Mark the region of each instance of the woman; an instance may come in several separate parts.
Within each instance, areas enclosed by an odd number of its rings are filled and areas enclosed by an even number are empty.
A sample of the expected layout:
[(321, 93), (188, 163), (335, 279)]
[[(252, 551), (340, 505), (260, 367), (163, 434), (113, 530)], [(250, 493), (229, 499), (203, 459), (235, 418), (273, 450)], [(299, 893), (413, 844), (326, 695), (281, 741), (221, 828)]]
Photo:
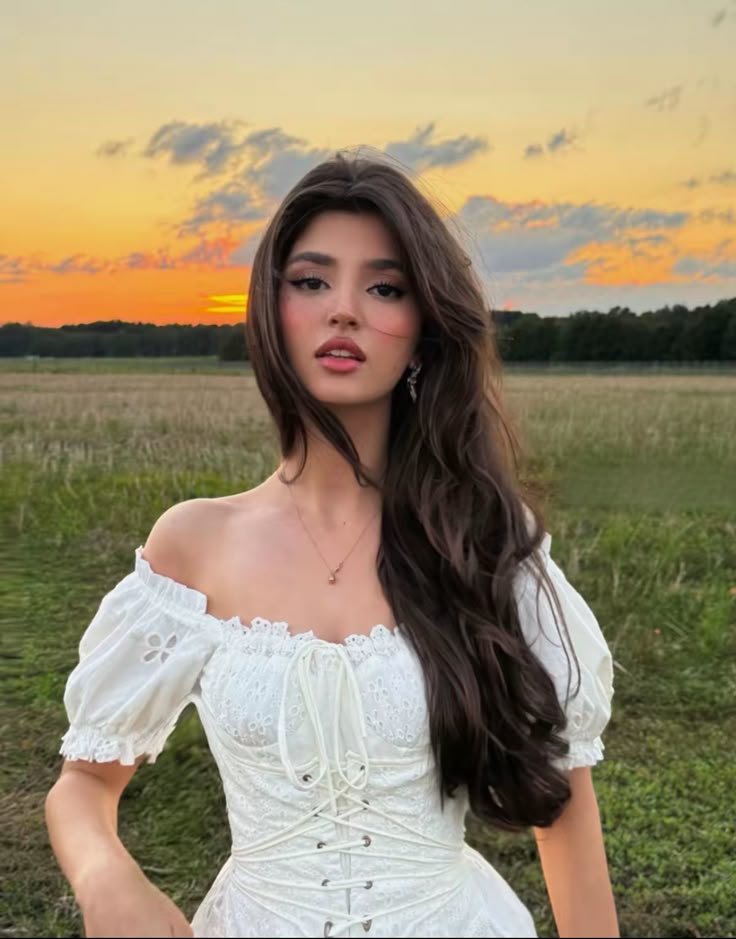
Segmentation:
[[(166, 510), (136, 553), (134, 569), (106, 594), (80, 643), (80, 662), (68, 679), (64, 702), (71, 722), (60, 751), (67, 759), (46, 803), (52, 846), (81, 906), (88, 936), (536, 936), (531, 913), (498, 872), (463, 841), (466, 812), (508, 831), (533, 826), (560, 936), (619, 935), (590, 767), (601, 759), (613, 692), (611, 656), (595, 617), (552, 559), (540, 511), (522, 490), (516, 474), (517, 449), (503, 414), (489, 312), (467, 259), (433, 207), (404, 175), (385, 162), (339, 155), (309, 171), (286, 197), (264, 234), (254, 261), (247, 311), (247, 335), (256, 380), (280, 434), (282, 460), (275, 473), (254, 489), (225, 498), (191, 500)], [(143, 874), (116, 835), (117, 802), (139, 763), (156, 760), (183, 707), (195, 702), (223, 781), (233, 841), (232, 852), (190, 923)]]

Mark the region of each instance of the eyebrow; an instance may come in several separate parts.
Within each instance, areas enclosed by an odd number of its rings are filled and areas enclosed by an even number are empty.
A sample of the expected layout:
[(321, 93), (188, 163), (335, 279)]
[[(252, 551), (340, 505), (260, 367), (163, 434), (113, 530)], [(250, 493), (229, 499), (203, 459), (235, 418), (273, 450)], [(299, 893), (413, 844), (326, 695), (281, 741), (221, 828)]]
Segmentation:
[[(290, 265), (298, 261), (303, 260), (319, 265), (331, 267), (336, 265), (336, 259), (329, 255), (320, 252), (310, 251), (303, 251), (290, 258), (287, 263)], [(364, 266), (371, 269), (380, 271), (387, 270), (395, 270), (401, 273), (405, 273), (404, 269), (400, 262), (394, 259), (388, 258), (377, 258), (366, 261)]]

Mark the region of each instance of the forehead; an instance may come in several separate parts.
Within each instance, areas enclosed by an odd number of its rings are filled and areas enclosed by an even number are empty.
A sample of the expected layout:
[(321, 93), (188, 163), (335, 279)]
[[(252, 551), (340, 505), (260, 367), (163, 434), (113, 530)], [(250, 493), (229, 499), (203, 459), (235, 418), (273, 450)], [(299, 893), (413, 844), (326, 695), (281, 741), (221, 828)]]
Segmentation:
[(345, 211), (327, 210), (315, 217), (295, 241), (289, 253), (289, 257), (304, 249), (319, 249), (337, 258), (362, 260), (366, 257), (400, 257), (398, 242), (380, 215), (368, 212), (354, 213)]

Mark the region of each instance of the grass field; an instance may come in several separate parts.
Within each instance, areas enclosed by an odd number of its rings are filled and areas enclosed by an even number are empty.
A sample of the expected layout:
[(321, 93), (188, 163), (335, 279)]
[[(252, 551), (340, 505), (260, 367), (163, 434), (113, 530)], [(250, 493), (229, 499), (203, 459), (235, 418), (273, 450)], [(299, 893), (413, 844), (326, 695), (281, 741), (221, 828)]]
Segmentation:
[[(728, 936), (736, 934), (736, 552), (736, 374), (533, 372), (527, 369), (506, 373), (506, 396), (530, 456), (524, 471), (548, 488), (552, 554), (597, 614), (616, 661), (614, 715), (605, 736), (606, 760), (593, 769), (623, 936)], [(3, 611), (2, 800), (4, 887), (0, 931), (5, 936), (76, 936), (82, 931), (73, 898), (50, 853), (43, 821), (43, 800), (61, 765), (57, 752), (66, 721), (61, 702), (65, 679), (77, 658), (77, 642), (104, 593), (132, 567), (133, 552), (164, 508), (184, 499), (243, 491), (261, 481), (276, 465), (276, 443), (252, 376), (241, 365), (222, 369), (215, 363), (114, 363), (8, 363), (0, 365), (0, 607)], [(158, 763), (140, 768), (122, 799), (121, 837), (154, 881), (191, 916), (229, 848), (220, 783), (196, 716), (187, 710)], [(469, 837), (527, 902), (542, 936), (555, 935), (532, 834), (510, 836), (469, 824)]]

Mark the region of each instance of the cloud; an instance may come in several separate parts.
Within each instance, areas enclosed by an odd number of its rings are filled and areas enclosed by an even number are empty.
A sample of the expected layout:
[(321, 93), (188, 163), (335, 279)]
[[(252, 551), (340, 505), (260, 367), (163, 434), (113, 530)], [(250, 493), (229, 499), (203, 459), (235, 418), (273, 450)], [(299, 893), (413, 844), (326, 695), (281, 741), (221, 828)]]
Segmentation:
[(94, 259), (82, 254), (79, 253), (69, 256), (54, 264), (44, 265), (44, 269), (58, 274), (83, 273), (96, 274), (103, 270), (107, 267), (107, 262)]
[(549, 139), (547, 145), (548, 152), (555, 152), (560, 149), (564, 149), (570, 147), (575, 141), (577, 135), (564, 129), (552, 135)]
[(252, 233), (231, 253), (231, 260), (233, 264), (250, 266), (253, 263), (257, 249), (265, 229), (262, 227)]
[(95, 258), (80, 254), (71, 255), (59, 261), (51, 262), (37, 257), (31, 258), (0, 256), (0, 283), (12, 283), (26, 280), (29, 274), (48, 273), (59, 275), (80, 274), (97, 275), (102, 273), (113, 274), (125, 271), (178, 270), (204, 266), (208, 268), (241, 267), (247, 263), (234, 256), (239, 239), (229, 236), (222, 236), (218, 238), (201, 239), (196, 245), (176, 254), (164, 249), (153, 251), (136, 251), (114, 258)]
[(12, 257), (5, 254), (0, 254), (0, 283), (18, 283), (25, 282), (29, 273), (27, 261), (19, 256)]
[(694, 279), (705, 280), (736, 278), (736, 244), (733, 238), (725, 238), (707, 254), (688, 254), (679, 258), (673, 268), (674, 272)]
[(199, 198), (196, 202), (193, 213), (175, 227), (180, 238), (197, 233), (203, 228), (215, 222), (240, 223), (262, 219), (265, 211), (263, 205), (242, 183), (232, 182)]
[(690, 218), (686, 212), (664, 212), (646, 209), (635, 209), (588, 203), (545, 203), (540, 200), (516, 203), (503, 201), (490, 196), (475, 196), (469, 198), (459, 212), (461, 226), (472, 229), (482, 257), (494, 272), (541, 269), (561, 262), (572, 251), (590, 242), (618, 241), (627, 232), (648, 232), (656, 229), (681, 227)]
[[(708, 178), (707, 182), (717, 185), (727, 186), (736, 185), (736, 171), (730, 169), (726, 169), (721, 172), (711, 174)], [(705, 180), (701, 178), (693, 177), (689, 179), (681, 182), (680, 185), (687, 188), (696, 188), (705, 184)]]
[(736, 185), (736, 171), (730, 170), (724, 170), (723, 172), (716, 174), (710, 175), (710, 181), (720, 185)]
[(681, 95), (683, 88), (683, 84), (679, 84), (669, 88), (645, 101), (645, 106), (654, 108), (661, 111), (668, 110), (674, 110), (679, 106)]
[(710, 118), (706, 115), (701, 115), (699, 121), (699, 127), (697, 136), (693, 142), (693, 147), (696, 147), (703, 143), (709, 133), (710, 127)]
[(240, 179), (258, 194), (258, 198), (267, 203), (274, 203), (283, 198), (287, 193), (305, 173), (334, 154), (333, 150), (308, 146), (306, 141), (295, 138), (288, 138), (282, 143), (276, 135), (262, 140), (253, 160), (240, 174)]
[(712, 222), (714, 221), (729, 225), (736, 225), (736, 213), (733, 209), (710, 208), (699, 211), (698, 220), (705, 222)]
[(717, 261), (712, 261), (706, 258), (690, 255), (686, 255), (679, 259), (673, 267), (673, 272), (695, 279), (706, 280), (736, 278), (736, 258)]
[[(565, 128), (551, 134), (548, 139), (546, 145), (546, 152), (551, 154), (571, 148), (577, 141), (580, 135), (575, 131), (569, 131)], [(527, 159), (539, 158), (545, 153), (545, 146), (538, 143), (533, 143), (526, 146), (523, 157)]]
[(488, 151), (491, 147), (485, 137), (464, 135), (439, 141), (431, 139), (435, 132), (436, 122), (430, 122), (424, 126), (417, 127), (412, 135), (405, 141), (398, 140), (389, 142), (383, 150), (386, 154), (416, 171), (420, 171), (437, 167), (451, 167), (467, 161), (477, 154)]
[(123, 268), (131, 270), (172, 269), (177, 267), (177, 263), (169, 254), (167, 250), (161, 250), (157, 252), (133, 252), (118, 259), (112, 264), (116, 269)]
[(524, 158), (536, 158), (542, 156), (544, 153), (544, 147), (539, 144), (529, 144), (525, 149), (524, 154)]
[(105, 158), (112, 158), (127, 155), (129, 149), (134, 141), (134, 137), (121, 140), (108, 140), (99, 145), (96, 151), (97, 156)]
[(240, 121), (223, 120), (202, 124), (187, 123), (180, 121), (173, 121), (163, 125), (152, 135), (142, 154), (146, 158), (166, 157), (172, 165), (199, 165), (202, 169), (201, 178), (220, 174), (235, 165), (243, 154), (244, 142), (235, 139), (236, 132), (245, 125)]
[(569, 312), (574, 295), (588, 296), (587, 289), (592, 283), (604, 294), (611, 286), (644, 288), (658, 282), (672, 284), (676, 282), (671, 267), (676, 250), (669, 233), (680, 230), (692, 217), (684, 212), (664, 212), (605, 204), (533, 201), (523, 202), (504, 201), (491, 196), (475, 196), (468, 199), (458, 215), (458, 227), (461, 236), (494, 305), (505, 295), (523, 299), (527, 310), (540, 303), (548, 313), (555, 297), (568, 304), (565, 312)]

